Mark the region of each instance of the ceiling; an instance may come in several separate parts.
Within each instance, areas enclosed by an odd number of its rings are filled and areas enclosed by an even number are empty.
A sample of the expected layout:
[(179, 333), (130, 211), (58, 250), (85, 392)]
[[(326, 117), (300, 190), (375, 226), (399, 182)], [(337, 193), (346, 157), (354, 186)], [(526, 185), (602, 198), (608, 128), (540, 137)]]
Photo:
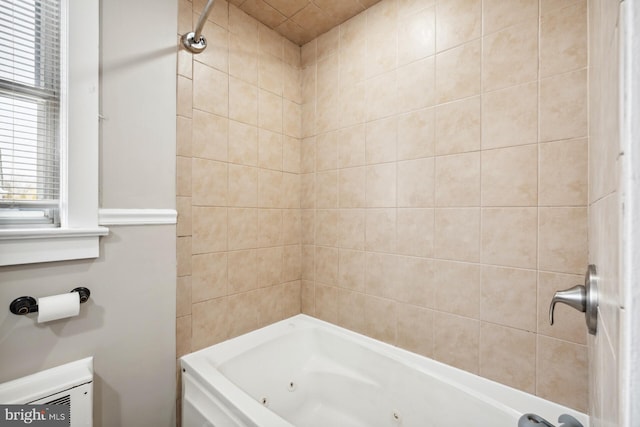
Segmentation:
[(299, 45), (303, 45), (380, 1), (381, 0), (229, 0), (229, 4), (234, 4), (247, 13), (293, 42)]

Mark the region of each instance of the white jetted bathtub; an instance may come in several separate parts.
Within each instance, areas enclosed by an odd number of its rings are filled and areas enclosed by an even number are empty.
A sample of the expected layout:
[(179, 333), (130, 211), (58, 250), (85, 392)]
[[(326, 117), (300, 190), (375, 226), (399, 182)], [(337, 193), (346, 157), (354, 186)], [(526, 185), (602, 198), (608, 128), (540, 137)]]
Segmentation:
[(588, 427), (588, 418), (583, 414), (539, 398), (313, 318), (299, 314), (292, 318), (182, 357), (182, 427), (204, 426), (315, 427), (455, 427), (517, 427), (519, 418), (526, 413), (535, 413), (556, 425), (560, 414), (570, 414)]

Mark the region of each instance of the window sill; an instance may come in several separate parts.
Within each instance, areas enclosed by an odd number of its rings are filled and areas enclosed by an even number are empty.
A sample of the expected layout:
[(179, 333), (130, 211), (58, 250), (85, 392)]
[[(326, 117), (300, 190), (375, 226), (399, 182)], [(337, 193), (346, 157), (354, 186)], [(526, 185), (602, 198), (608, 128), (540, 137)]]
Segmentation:
[(103, 227), (81, 228), (76, 229), (66, 228), (38, 229), (18, 229), (0, 230), (0, 266), (14, 265), (67, 260), (93, 258), (97, 258), (99, 254), (99, 237), (107, 235), (109, 230)]

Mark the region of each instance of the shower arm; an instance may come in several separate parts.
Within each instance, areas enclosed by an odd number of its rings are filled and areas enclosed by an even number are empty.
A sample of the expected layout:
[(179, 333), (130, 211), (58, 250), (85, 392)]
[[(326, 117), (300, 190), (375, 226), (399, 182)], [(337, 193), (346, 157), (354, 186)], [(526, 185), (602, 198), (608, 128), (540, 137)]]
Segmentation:
[(186, 49), (195, 54), (201, 53), (206, 48), (207, 44), (205, 37), (202, 34), (203, 28), (212, 9), (215, 0), (208, 0), (199, 18), (195, 31), (184, 34), (181, 38), (182, 44)]

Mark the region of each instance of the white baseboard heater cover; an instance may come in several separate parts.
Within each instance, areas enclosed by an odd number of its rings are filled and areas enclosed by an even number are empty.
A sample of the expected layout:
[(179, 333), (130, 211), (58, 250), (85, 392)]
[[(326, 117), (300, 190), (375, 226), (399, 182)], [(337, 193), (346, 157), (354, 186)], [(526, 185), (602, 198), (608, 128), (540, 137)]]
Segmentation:
[(0, 384), (0, 404), (64, 404), (68, 402), (70, 406), (70, 427), (92, 427), (93, 385), (93, 358), (89, 357), (30, 375), (15, 380)]

